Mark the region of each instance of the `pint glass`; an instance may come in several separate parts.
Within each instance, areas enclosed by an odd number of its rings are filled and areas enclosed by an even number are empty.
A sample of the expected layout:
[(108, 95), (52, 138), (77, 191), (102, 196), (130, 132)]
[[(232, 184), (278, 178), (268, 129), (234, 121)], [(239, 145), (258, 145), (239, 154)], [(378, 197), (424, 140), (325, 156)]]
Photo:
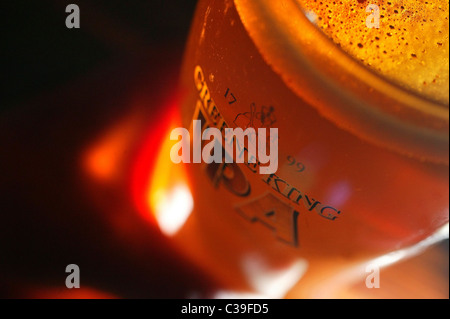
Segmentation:
[[(383, 43), (385, 37), (405, 37), (399, 34), (411, 32), (417, 40), (435, 35), (420, 33), (422, 29), (412, 28), (420, 17), (416, 1), (394, 2), (376, 1), (382, 16), (379, 27), (367, 30), (366, 20), (352, 19), (351, 11), (368, 17), (367, 1), (351, 1), (352, 9), (333, 23), (327, 0), (321, 2), (320, 10), (307, 9), (308, 1), (284, 0), (200, 0), (187, 46), (181, 81), (182, 97), (181, 126), (192, 129), (193, 120), (201, 120), (202, 129), (213, 127), (223, 132), (227, 128), (278, 128), (278, 168), (274, 174), (260, 174), (259, 169), (263, 164), (246, 160), (242, 163), (202, 163), (172, 164), (165, 149), (155, 175), (183, 169), (183, 173), (171, 175), (172, 182), (182, 179), (191, 199), (192, 210), (181, 228), (170, 235), (178, 249), (223, 284), (222, 297), (232, 292), (247, 293), (270, 297), (329, 297), (351, 278), (364, 276), (367, 265), (383, 266), (413, 253), (445, 236), (448, 223), (448, 35), (448, 10), (437, 10), (427, 23), (443, 21), (433, 42), (446, 53), (446, 58), (432, 62), (447, 67), (447, 74), (433, 74), (434, 81), (423, 83), (423, 73), (433, 68), (421, 56), (423, 52), (411, 53), (407, 48), (419, 45), (410, 42), (400, 54)], [(348, 37), (339, 44), (324, 29), (322, 11), (329, 16), (328, 24), (357, 25), (347, 29)], [(370, 57), (380, 48), (381, 55), (377, 69), (374, 61), (368, 62), (344, 49), (350, 42)], [(408, 23), (382, 13), (411, 11), (411, 29), (403, 27)], [(430, 91), (406, 82), (413, 79), (429, 86)], [(397, 65), (395, 55), (409, 57)], [(383, 66), (391, 65), (390, 74), (383, 74)], [(362, 36), (358, 31), (365, 34), (365, 42), (358, 41)]]

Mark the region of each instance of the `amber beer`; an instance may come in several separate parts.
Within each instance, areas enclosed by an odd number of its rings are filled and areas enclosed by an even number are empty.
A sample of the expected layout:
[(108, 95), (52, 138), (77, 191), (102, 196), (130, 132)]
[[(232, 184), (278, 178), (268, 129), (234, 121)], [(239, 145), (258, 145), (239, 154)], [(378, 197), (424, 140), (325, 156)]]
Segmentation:
[[(188, 44), (182, 76), (182, 88), (186, 94), (181, 111), (183, 123), (187, 129), (194, 120), (201, 120), (204, 127), (278, 128), (279, 157), (277, 173), (261, 176), (257, 170), (259, 163), (227, 164), (186, 164), (188, 184), (194, 200), (193, 213), (173, 239), (181, 251), (222, 282), (224, 290), (256, 293), (280, 298), (290, 289), (289, 297), (307, 296), (320, 297), (338, 288), (350, 274), (364, 276), (358, 267), (386, 254), (411, 247), (427, 239), (448, 223), (448, 3), (444, 1), (372, 1), (380, 7), (380, 28), (367, 28), (366, 1), (235, 0), (203, 0), (199, 2)], [(295, 272), (289, 284), (264, 284), (270, 275)]]

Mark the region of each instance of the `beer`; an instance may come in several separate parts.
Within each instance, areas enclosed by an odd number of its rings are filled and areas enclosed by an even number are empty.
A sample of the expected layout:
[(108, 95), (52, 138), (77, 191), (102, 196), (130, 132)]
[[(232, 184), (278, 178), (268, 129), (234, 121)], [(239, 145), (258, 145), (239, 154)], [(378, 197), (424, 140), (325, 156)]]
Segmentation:
[[(185, 214), (178, 228), (168, 234), (181, 252), (223, 283), (224, 291), (252, 293), (272, 297), (322, 297), (353, 276), (365, 275), (362, 266), (376, 259), (379, 265), (388, 263), (376, 258), (398, 250), (409, 253), (407, 249), (427, 239), (448, 223), (448, 69), (448, 59), (437, 49), (448, 50), (448, 30), (445, 26), (446, 12), (430, 9), (433, 21), (444, 28), (422, 43), (429, 57), (407, 57), (410, 51), (404, 50), (405, 59), (396, 65), (395, 54), (391, 51), (388, 59), (375, 63), (374, 57), (379, 51), (371, 47), (368, 34), (379, 38), (380, 51), (392, 46), (386, 37), (390, 23), (397, 29), (404, 26), (385, 16), (379, 29), (357, 33), (365, 28), (366, 3), (355, 1), (330, 2), (251, 0), (199, 1), (187, 48), (181, 82), (184, 95), (180, 114), (181, 126), (191, 128), (193, 120), (202, 120), (202, 130), (213, 126), (223, 132), (226, 128), (278, 128), (278, 170), (273, 175), (258, 174), (259, 162), (172, 164), (169, 159), (169, 129), (149, 186), (150, 205), (156, 210), (164, 193), (185, 195), (170, 197)], [(420, 38), (408, 44), (417, 49), (428, 35), (417, 29), (420, 34), (404, 35), (405, 40), (411, 36)], [(354, 22), (343, 18), (351, 4), (359, 16)], [(421, 1), (403, 1), (404, 10), (416, 10)], [(318, 23), (312, 23), (307, 11), (315, 10)], [(437, 56), (431, 67), (421, 67), (419, 61), (430, 61)], [(331, 11), (329, 19), (323, 17), (325, 7)], [(441, 41), (439, 48), (429, 46), (435, 41)], [(417, 85), (424, 80), (431, 86)], [(390, 8), (384, 1), (379, 7)], [(335, 29), (324, 27), (337, 24)], [(353, 41), (351, 48), (346, 36)]]
[[(356, 1), (347, 0), (343, 1), (326, 1), (322, 2), (301, 0), (300, 2), (307, 14), (312, 17), (313, 22), (336, 44), (355, 59), (361, 61), (364, 65), (399, 85), (440, 103), (448, 105), (449, 95), (448, 85), (449, 81), (449, 58), (448, 19), (449, 5), (448, 1), (428, 1), (424, 0), (408, 1), (368, 1), (364, 0)], [(367, 18), (379, 19), (378, 28), (367, 26)]]

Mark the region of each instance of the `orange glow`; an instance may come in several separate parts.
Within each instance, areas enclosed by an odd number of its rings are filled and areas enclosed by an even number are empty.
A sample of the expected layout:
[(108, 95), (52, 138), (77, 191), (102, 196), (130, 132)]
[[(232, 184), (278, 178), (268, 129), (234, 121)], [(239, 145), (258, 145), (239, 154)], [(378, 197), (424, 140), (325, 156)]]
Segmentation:
[(193, 200), (188, 186), (186, 173), (183, 164), (173, 164), (169, 156), (171, 148), (175, 142), (169, 139), (171, 130), (179, 126), (179, 122), (174, 119), (166, 133), (166, 137), (159, 150), (155, 165), (154, 171), (150, 179), (151, 181), (145, 192), (147, 203), (157, 220), (161, 230), (167, 235), (173, 235), (184, 223), (191, 212), (193, 207)]
[(140, 118), (141, 114), (133, 114), (129, 117), (117, 124), (98, 139), (88, 150), (84, 155), (83, 160), (83, 166), (89, 175), (98, 181), (103, 182), (111, 182), (118, 176), (121, 171), (122, 162), (127, 149), (134, 138), (139, 129)]
[(96, 289), (87, 287), (82, 288), (75, 289), (59, 288), (40, 288), (32, 291), (27, 298), (45, 299), (117, 299), (118, 297), (106, 292), (101, 291)]
[(171, 201), (173, 195), (177, 196), (181, 192), (172, 192), (180, 187), (187, 187), (185, 171), (182, 165), (176, 165), (171, 162), (170, 157), (170, 148), (175, 142), (169, 139), (170, 133), (173, 128), (181, 126), (181, 120), (178, 109), (178, 99), (172, 99), (166, 106), (162, 108), (163, 114), (157, 117), (158, 122), (154, 123), (145, 138), (141, 148), (138, 153), (137, 158), (133, 166), (131, 184), (132, 197), (137, 209), (144, 218), (153, 222), (158, 219), (158, 212), (161, 212), (161, 204), (165, 201)]

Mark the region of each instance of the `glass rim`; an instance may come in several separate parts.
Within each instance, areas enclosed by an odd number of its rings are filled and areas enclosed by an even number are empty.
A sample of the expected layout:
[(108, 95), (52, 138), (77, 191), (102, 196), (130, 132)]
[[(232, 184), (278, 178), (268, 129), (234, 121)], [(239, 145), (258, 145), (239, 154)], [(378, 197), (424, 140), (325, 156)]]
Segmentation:
[[(349, 59), (356, 63), (367, 72), (371, 73), (373, 76), (378, 78), (387, 84), (405, 92), (406, 93), (416, 97), (424, 102), (431, 103), (435, 107), (440, 108), (444, 108), (444, 111), (449, 108), (449, 102), (447, 99), (446, 103), (442, 103), (439, 101), (423, 94), (419, 92), (401, 85), (395, 81), (372, 69), (360, 61), (356, 59), (350, 54), (337, 45), (315, 24), (310, 21), (311, 26), (315, 28), (319, 31), (322, 36), (320, 41), (328, 42), (328, 45), (337, 48), (340, 54), (344, 55)], [(301, 5), (300, 0), (293, 0), (297, 5), (306, 18), (305, 8)]]
[[(298, 0), (234, 0), (241, 19), (251, 38), (266, 61), (270, 61), (271, 68), (281, 76), (286, 85), (293, 89), (297, 95), (302, 95), (300, 84), (300, 76), (310, 76), (312, 80), (320, 82), (325, 90), (335, 89), (335, 96), (330, 105), (319, 107), (319, 112), (334, 122), (345, 122), (344, 126), (353, 133), (360, 135), (361, 131), (368, 131), (364, 138), (376, 143), (415, 157), (448, 164), (448, 142), (449, 112), (448, 105), (438, 102), (400, 85), (390, 80), (366, 66), (338, 46), (312, 22), (306, 16), (302, 6)], [(349, 83), (340, 83), (338, 72), (370, 90), (371, 97), (376, 96), (388, 105), (371, 103), (354, 92), (350, 92), (353, 98), (348, 97), (346, 101), (352, 106), (337, 106), (336, 97), (342, 98), (347, 92), (339, 91), (349, 88)], [(380, 122), (388, 132), (379, 138), (375, 137), (381, 132), (350, 122), (356, 118), (364, 118), (379, 130)], [(333, 74), (330, 70), (324, 71), (328, 65), (324, 65), (323, 61), (334, 66), (338, 71)], [(360, 115), (349, 116), (353, 111)], [(322, 60), (314, 61), (321, 55)], [(297, 31), (301, 26), (301, 32)], [(396, 106), (389, 108), (391, 104)], [(320, 87), (318, 83), (316, 89)]]

